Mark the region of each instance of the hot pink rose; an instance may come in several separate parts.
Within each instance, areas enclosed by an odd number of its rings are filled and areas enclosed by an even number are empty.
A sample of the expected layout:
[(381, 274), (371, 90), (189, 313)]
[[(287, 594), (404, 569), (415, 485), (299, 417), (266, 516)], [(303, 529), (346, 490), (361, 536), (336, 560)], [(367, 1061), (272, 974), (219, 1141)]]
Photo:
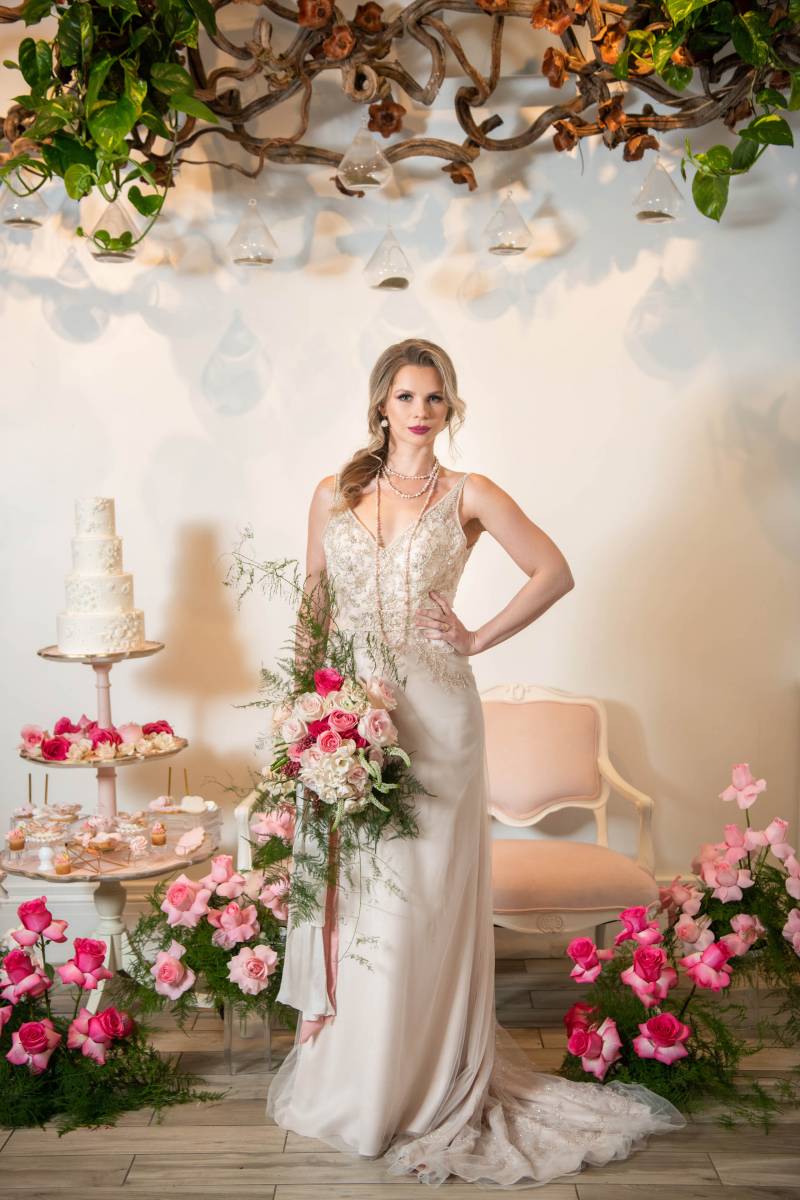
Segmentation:
[(717, 940), (703, 950), (680, 959), (680, 963), (686, 970), (692, 981), (701, 987), (708, 988), (713, 991), (719, 991), (730, 983), (732, 969), (727, 960), (733, 955), (730, 947), (723, 942)]
[(232, 855), (223, 854), (214, 857), (211, 861), (212, 871), (200, 881), (202, 885), (218, 895), (228, 899), (234, 899), (240, 896), (245, 888), (245, 877), (234, 871)]
[(111, 745), (116, 746), (121, 744), (122, 739), (119, 733), (115, 727), (106, 727), (96, 726), (88, 734), (92, 744), (92, 748), (95, 749), (100, 745)]
[(158, 952), (155, 963), (150, 972), (155, 978), (155, 991), (176, 1001), (183, 993), (193, 986), (197, 975), (181, 961), (186, 948), (173, 940), (169, 948)]
[(763, 778), (756, 781), (753, 777), (748, 763), (742, 763), (732, 766), (732, 783), (718, 797), (724, 801), (735, 800), (741, 810), (748, 809), (755, 801), (760, 793), (766, 789), (766, 782)]
[(143, 737), (147, 737), (158, 734), (163, 733), (174, 735), (174, 730), (170, 724), (164, 720), (159, 720), (154, 722), (146, 723), (142, 726)]
[(6, 1024), (12, 1016), (14, 1011), (13, 1007), (10, 1005), (2, 1005), (0, 1008), (0, 1033), (1, 1033)]
[(122, 744), (129, 745), (134, 745), (143, 738), (143, 727), (136, 723), (129, 722), (118, 726), (117, 731), (120, 736)]
[(625, 928), (616, 935), (614, 945), (618, 945), (627, 940), (632, 938), (642, 945), (648, 945), (661, 940), (662, 936), (656, 920), (648, 920), (647, 909), (641, 905), (623, 910), (619, 915), (619, 919)]
[(596, 1014), (596, 1007), (586, 1002), (579, 1001), (572, 1005), (564, 1016), (563, 1020), (568, 1036), (577, 1028), (588, 1028), (591, 1023), (592, 1016)]
[(228, 969), (231, 982), (237, 984), (243, 993), (255, 996), (269, 986), (269, 977), (277, 969), (278, 953), (269, 946), (259, 945), (253, 948), (244, 947), (228, 962)]
[(328, 715), (328, 721), (331, 729), (340, 734), (346, 734), (358, 724), (358, 716), (354, 713), (338, 709), (333, 709)]
[(223, 910), (210, 909), (207, 915), (209, 923), (215, 927), (215, 932), (212, 936), (212, 943), (224, 949), (231, 949), (239, 943), (248, 941), (260, 932), (255, 904), (241, 908), (237, 902), (231, 902)]
[(50, 761), (62, 761), (66, 760), (71, 743), (65, 736), (58, 736), (57, 737), (45, 738), (41, 743), (41, 752), (44, 759)]
[(721, 859), (714, 862), (707, 862), (703, 864), (702, 871), (703, 878), (707, 885), (713, 889), (712, 896), (724, 902), (742, 899), (743, 894), (742, 889), (753, 886), (754, 881), (748, 869), (740, 868)]
[(361, 718), (358, 724), (358, 732), (370, 745), (386, 746), (393, 745), (397, 742), (398, 732), (386, 709), (380, 708), (370, 708)]
[(75, 985), (85, 990), (95, 990), (100, 982), (112, 978), (113, 973), (104, 966), (107, 949), (106, 943), (102, 940), (87, 938), (74, 938), (74, 957), (64, 964), (58, 965), (56, 969), (63, 983)]
[(272, 911), (277, 920), (284, 921), (288, 919), (288, 907), (286, 898), (290, 888), (289, 881), (284, 879), (272, 882), (265, 886), (259, 897), (261, 903)]
[(190, 928), (196, 927), (203, 916), (208, 912), (211, 890), (201, 882), (194, 882), (182, 873), (167, 889), (161, 908), (167, 917), (167, 921), (170, 926), (183, 926)]
[(673, 1013), (663, 1013), (651, 1017), (645, 1022), (639, 1024), (640, 1036), (633, 1040), (634, 1050), (639, 1057), (645, 1059), (653, 1059), (664, 1064), (669, 1065), (689, 1054), (685, 1044), (691, 1033), (690, 1026), (683, 1024)]
[(568, 1050), (581, 1058), (581, 1064), (584, 1071), (593, 1075), (600, 1081), (604, 1078), (610, 1066), (620, 1058), (621, 1041), (615, 1021), (611, 1018), (607, 1018), (595, 1029), (575, 1027), (568, 1041)]
[(632, 966), (621, 972), (620, 980), (632, 988), (645, 1007), (649, 1008), (665, 999), (670, 989), (678, 983), (676, 970), (668, 965), (667, 955), (662, 948), (653, 946), (649, 947), (643, 946), (634, 951)]
[(70, 1024), (67, 1035), (67, 1044), (70, 1049), (79, 1049), (83, 1055), (92, 1059), (99, 1065), (105, 1065), (107, 1052), (113, 1037), (104, 1029), (101, 1017), (94, 1015), (84, 1006)]
[(0, 973), (0, 996), (13, 1005), (23, 998), (34, 999), (42, 995), (51, 985), (51, 981), (42, 969), (26, 954), (21, 950), (13, 950), (2, 961), (3, 969)]
[(25, 930), (43, 936), (49, 940), (57, 942), (65, 942), (64, 930), (67, 926), (67, 922), (61, 920), (55, 921), (46, 905), (46, 896), (23, 902), (18, 908), (17, 914)]
[(328, 728), (321, 733), (317, 740), (317, 744), (322, 752), (326, 754), (332, 754), (341, 747), (343, 738), (334, 729)]
[(49, 1017), (38, 1021), (31, 1021), (21, 1024), (18, 1030), (12, 1032), (12, 1048), (6, 1055), (7, 1060), (13, 1064), (27, 1066), (32, 1074), (40, 1074), (45, 1070), (52, 1054), (61, 1039), (61, 1035), (55, 1029)]
[(598, 950), (593, 941), (586, 937), (574, 939), (568, 946), (566, 953), (572, 958), (575, 965), (570, 974), (579, 983), (593, 983), (602, 969), (601, 960), (610, 958), (614, 952), (610, 950)]
[(314, 672), (314, 684), (316, 692), (325, 698), (330, 691), (338, 691), (344, 681), (344, 677), (339, 672), (332, 668), (320, 668)]
[(54, 735), (73, 734), (82, 732), (80, 726), (71, 722), (70, 718), (63, 716), (57, 720), (53, 728)]
[(330, 728), (328, 717), (327, 715), (322, 718), (308, 722), (307, 731), (315, 741), (321, 733)]
[(41, 727), (34, 725), (24, 725), (20, 731), (21, 741), (19, 748), (29, 754), (34, 750), (41, 746), (44, 736), (44, 732)]
[(134, 1028), (134, 1022), (127, 1012), (117, 1010), (115, 1007), (109, 1006), (97, 1015), (98, 1022), (105, 1035), (114, 1040), (124, 1039), (130, 1035)]
[(250, 823), (250, 830), (256, 839), (266, 840), (272, 837), (278, 837), (288, 843), (293, 841), (295, 830), (295, 811), (293, 806), (284, 805), (274, 810), (257, 814)]

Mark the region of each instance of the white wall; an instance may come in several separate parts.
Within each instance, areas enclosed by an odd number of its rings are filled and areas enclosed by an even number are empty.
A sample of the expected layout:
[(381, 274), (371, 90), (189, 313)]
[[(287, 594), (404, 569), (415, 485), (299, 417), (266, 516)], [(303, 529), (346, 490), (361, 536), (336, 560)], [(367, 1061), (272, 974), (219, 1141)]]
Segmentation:
[[(768, 150), (752, 179), (737, 180), (721, 228), (686, 207), (686, 220), (672, 227), (638, 225), (630, 203), (653, 159), (630, 166), (598, 144), (584, 147), (585, 164), (540, 142), (533, 154), (481, 158), (477, 193), (454, 187), (434, 162), (400, 164), (392, 196), (350, 200), (335, 193), (326, 170), (270, 167), (252, 187), (238, 177), (185, 166), (165, 219), (132, 266), (100, 266), (70, 234), (78, 214), (54, 186), (46, 196), (54, 217), (35, 237), (6, 231), (0, 238), (0, 334), (2, 338), (3, 672), (0, 743), (5, 749), (3, 823), (24, 796), (27, 771), (14, 752), (20, 725), (93, 710), (90, 669), (47, 664), (35, 652), (55, 639), (76, 494), (111, 494), (149, 635), (167, 642), (162, 656), (113, 669), (115, 719), (168, 718), (193, 744), (185, 756), (192, 787), (226, 803), (219, 781), (245, 784), (261, 722), (260, 711), (236, 708), (254, 696), (260, 664), (273, 662), (288, 629), (289, 609), (251, 597), (240, 613), (220, 581), (238, 530), (251, 523), (264, 557), (303, 556), (307, 507), (314, 484), (363, 442), (367, 372), (384, 345), (415, 333), (440, 342), (455, 360), (469, 415), (455, 460), (440, 447), (445, 464), (486, 474), (502, 485), (561, 546), (577, 579), (574, 591), (522, 634), (472, 661), (480, 687), (518, 678), (603, 697), (609, 707), (611, 756), (623, 774), (657, 801), (656, 846), (660, 873), (685, 870), (699, 841), (715, 839), (733, 813), (716, 799), (735, 761), (748, 760), (770, 786), (753, 817), (798, 816), (798, 517), (797, 294), (789, 262), (796, 262), (798, 174), (793, 150)], [(499, 547), (483, 538), (464, 577), (456, 609), (472, 627), (500, 609), (524, 580)], [(252, 191), (283, 252), (273, 269), (247, 274), (226, 265), (223, 247)], [(481, 231), (509, 184), (535, 234), (535, 247), (523, 259), (498, 263), (482, 250)], [(367, 289), (360, 270), (382, 235), (387, 212), (418, 273), (408, 293), (383, 295)], [(166, 788), (166, 767), (147, 766), (119, 773), (123, 806), (136, 808)], [(339, 105), (341, 116), (326, 120), (319, 141), (344, 147), (357, 126), (358, 110)], [(51, 771), (54, 796), (92, 798), (91, 775)], [(414, 113), (411, 128), (459, 138), (454, 121)], [(552, 102), (547, 86), (527, 79), (518, 85), (526, 104)], [(0, 58), (14, 56), (18, 27), (0, 31)], [(698, 148), (731, 136), (719, 128), (695, 133)], [(664, 142), (666, 162), (679, 161), (682, 136)], [(521, 126), (505, 89), (506, 133)]]

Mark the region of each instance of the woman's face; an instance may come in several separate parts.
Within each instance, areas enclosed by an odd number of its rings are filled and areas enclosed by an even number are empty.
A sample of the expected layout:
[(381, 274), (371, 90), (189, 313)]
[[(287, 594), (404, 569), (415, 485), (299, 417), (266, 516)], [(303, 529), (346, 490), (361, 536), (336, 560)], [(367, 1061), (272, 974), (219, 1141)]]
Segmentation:
[(396, 443), (415, 447), (432, 446), (436, 437), (446, 425), (447, 405), (442, 388), (442, 380), (436, 368), (428, 366), (404, 365), (396, 373), (386, 401), (380, 413), (389, 419), (389, 432)]

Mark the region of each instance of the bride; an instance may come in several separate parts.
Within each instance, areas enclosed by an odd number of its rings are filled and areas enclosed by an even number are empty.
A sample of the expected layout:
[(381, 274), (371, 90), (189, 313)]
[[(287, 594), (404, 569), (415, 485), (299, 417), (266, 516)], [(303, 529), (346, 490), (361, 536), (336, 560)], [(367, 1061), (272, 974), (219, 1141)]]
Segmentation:
[[(314, 586), (325, 570), (334, 586), (340, 627), (353, 634), (358, 669), (371, 675), (365, 639), (368, 632), (390, 646), (405, 678), (392, 718), (426, 793), (415, 798), (420, 834), (417, 839), (388, 839), (380, 846), (382, 875), (391, 874), (394, 889), (366, 877), (357, 894), (340, 894), (334, 942), (308, 923), (289, 927), (280, 999), (303, 1013), (295, 1044), (271, 1083), (266, 1110), (279, 1127), (379, 1161), (389, 1175), (410, 1175), (436, 1187), (452, 1175), (485, 1188), (530, 1186), (625, 1156), (649, 1135), (680, 1126), (685, 1121), (669, 1102), (636, 1085), (573, 1082), (536, 1071), (508, 1033), (496, 1022), (489, 820), (482, 706), (469, 660), (524, 629), (574, 586), (569, 566), (555, 544), (500, 487), (481, 474), (455, 472), (440, 466), (433, 447), (445, 428), (451, 437), (465, 418), (453, 364), (443, 349), (419, 338), (388, 346), (371, 370), (367, 443), (335, 477), (325, 477), (314, 491), (308, 523), (307, 586)], [(496, 539), (529, 578), (504, 608), (476, 630), (467, 630), (452, 605), (467, 560), (483, 532)], [(344, 953), (356, 924), (367, 955)], [(332, 970), (330, 945), (341, 948)]]

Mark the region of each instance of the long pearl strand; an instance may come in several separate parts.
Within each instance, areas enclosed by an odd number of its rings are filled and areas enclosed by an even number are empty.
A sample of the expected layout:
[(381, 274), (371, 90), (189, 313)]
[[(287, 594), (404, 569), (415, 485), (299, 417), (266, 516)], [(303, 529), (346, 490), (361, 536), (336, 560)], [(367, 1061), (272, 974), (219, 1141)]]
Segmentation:
[[(401, 645), (405, 644), (408, 634), (410, 610), (410, 557), (412, 541), (421, 520), (425, 512), (436, 485), (440, 465), (437, 461), (425, 490), (427, 494), (423, 505), (411, 530), (406, 549), (404, 576), (403, 601), (404, 615), (403, 640)], [(380, 471), (376, 477), (376, 528), (375, 551), (375, 583), (379, 625), (384, 642), (390, 644), (385, 631), (380, 578), (381, 525), (380, 516)]]

